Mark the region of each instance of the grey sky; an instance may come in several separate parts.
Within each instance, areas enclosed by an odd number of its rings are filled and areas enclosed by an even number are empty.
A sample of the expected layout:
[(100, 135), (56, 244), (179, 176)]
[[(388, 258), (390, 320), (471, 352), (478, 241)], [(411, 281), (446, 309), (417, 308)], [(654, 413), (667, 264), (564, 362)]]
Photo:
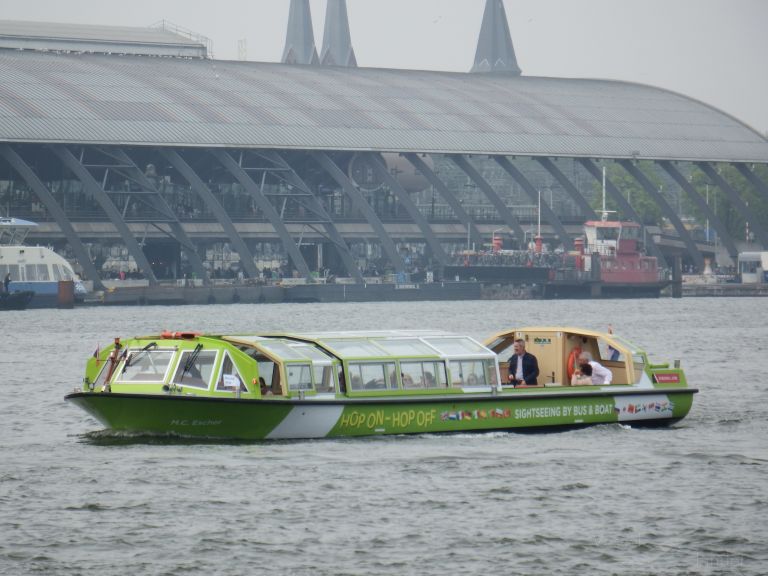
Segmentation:
[[(658, 86), (691, 96), (728, 112), (764, 134), (768, 132), (768, 34), (764, 31), (768, 17), (768, 0), (504, 0), (518, 60), (524, 75), (619, 79)], [(163, 18), (212, 38), (216, 58), (236, 59), (238, 40), (246, 39), (248, 60), (279, 61), (283, 50), (289, 0), (223, 0), (200, 2), (185, 0), (133, 0), (125, 3), (108, 0), (0, 0), (0, 18), (14, 20), (32, 20), (114, 25), (147, 26)], [(360, 66), (465, 71), (471, 67), (485, 0), (347, 0), (353, 45)], [(310, 0), (318, 49), (321, 42), (326, 0)]]

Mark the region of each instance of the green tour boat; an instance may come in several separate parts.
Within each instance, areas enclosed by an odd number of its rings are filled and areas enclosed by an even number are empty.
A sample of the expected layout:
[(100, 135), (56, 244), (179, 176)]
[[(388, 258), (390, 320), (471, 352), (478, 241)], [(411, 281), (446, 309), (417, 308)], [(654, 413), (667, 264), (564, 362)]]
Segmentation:
[[(668, 425), (687, 416), (697, 389), (689, 387), (679, 364), (652, 364), (644, 351), (614, 334), (563, 327), (528, 327), (504, 331), (483, 342), (465, 336), (433, 331), (390, 331), (301, 334), (209, 335), (192, 332), (170, 332), (121, 340), (95, 352), (88, 361), (82, 387), (65, 396), (112, 430), (134, 433), (259, 440), (401, 434), (546, 429), (619, 422), (634, 425)], [(537, 358), (539, 371), (537, 385), (509, 385), (508, 361), (516, 341)], [(588, 353), (609, 384), (577, 383), (572, 374), (582, 353)]]

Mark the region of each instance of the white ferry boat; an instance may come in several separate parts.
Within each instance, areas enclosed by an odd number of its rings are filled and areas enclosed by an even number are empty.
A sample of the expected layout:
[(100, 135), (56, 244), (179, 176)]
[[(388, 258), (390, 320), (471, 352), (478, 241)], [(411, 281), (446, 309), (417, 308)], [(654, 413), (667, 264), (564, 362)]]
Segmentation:
[(82, 298), (88, 291), (77, 277), (70, 263), (64, 258), (49, 248), (40, 246), (31, 246), (24, 243), (28, 234), (37, 224), (33, 222), (16, 218), (0, 217), (0, 280), (9, 279), (6, 292), (10, 293), (31, 291), (35, 294), (28, 306), (35, 308), (44, 307), (55, 307), (58, 302), (59, 280), (74, 280), (75, 298)]

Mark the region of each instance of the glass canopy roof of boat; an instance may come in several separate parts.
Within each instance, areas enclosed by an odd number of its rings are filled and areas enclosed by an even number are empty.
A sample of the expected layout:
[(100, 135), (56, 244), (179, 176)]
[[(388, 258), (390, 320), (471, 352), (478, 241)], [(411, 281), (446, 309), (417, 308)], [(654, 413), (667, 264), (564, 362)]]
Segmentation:
[(285, 361), (306, 361), (310, 360), (315, 364), (330, 364), (333, 358), (322, 350), (310, 343), (284, 339), (274, 338), (266, 338), (258, 336), (246, 335), (239, 335), (225, 338), (227, 340), (239, 343), (251, 344), (264, 350), (272, 356)]
[(261, 347), (273, 355), (288, 361), (293, 360), (310, 359), (316, 362), (329, 356), (318, 347), (326, 348), (341, 358), (377, 358), (400, 357), (441, 358), (495, 358), (494, 353), (469, 337), (434, 331), (388, 331), (384, 332), (332, 332), (311, 334), (291, 335), (291, 338), (301, 338), (302, 342), (278, 336), (272, 337), (247, 335), (229, 336), (227, 340), (251, 344)]

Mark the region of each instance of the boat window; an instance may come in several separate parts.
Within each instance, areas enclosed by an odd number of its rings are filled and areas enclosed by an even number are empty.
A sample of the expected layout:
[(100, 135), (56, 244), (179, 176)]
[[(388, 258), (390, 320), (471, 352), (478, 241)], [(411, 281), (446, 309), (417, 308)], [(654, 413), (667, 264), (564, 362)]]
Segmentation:
[(94, 380), (93, 385), (93, 389), (97, 390), (101, 390), (103, 386), (107, 383), (107, 376), (110, 375), (109, 365), (111, 361), (107, 360), (99, 363), (102, 364), (100, 371), (97, 376)]
[(425, 340), (446, 355), (461, 355), (472, 354), (487, 353), (487, 350), (477, 343), (468, 338), (434, 338)]
[(624, 362), (624, 354), (619, 350), (613, 347), (601, 338), (597, 341), (600, 357), (601, 360), (617, 361)]
[[(19, 281), (21, 280), (20, 276), (20, 272), (19, 265), (15, 264), (9, 264), (7, 269), (6, 274), (10, 273), (11, 281)], [(4, 273), (3, 278), (6, 277)]]
[(597, 228), (597, 238), (600, 240), (617, 240), (619, 236), (620, 228)]
[(37, 269), (36, 265), (32, 264), (27, 264), (25, 268), (27, 281), (38, 281)]
[(174, 350), (163, 350), (129, 349), (119, 375), (117, 381), (123, 383), (136, 383), (165, 382), (167, 372), (174, 354)]
[(39, 264), (35, 266), (37, 267), (37, 272), (38, 280), (43, 281), (49, 281), (50, 279), (49, 272), (47, 264)]
[(353, 391), (397, 389), (397, 375), (394, 363), (351, 363), (349, 367), (350, 377), (350, 389)]
[(62, 279), (65, 280), (73, 280), (74, 278), (73, 274), (71, 270), (68, 266), (62, 265), (61, 264)]
[(264, 382), (271, 384), (273, 376), (275, 369), (275, 363), (271, 360), (265, 358), (262, 356), (257, 358), (259, 378), (263, 378)]
[(53, 264), (52, 267), (54, 281), (58, 281), (62, 280), (62, 278), (59, 265), (57, 264)]
[(210, 383), (216, 358), (216, 351), (198, 351), (196, 355), (194, 350), (186, 350), (181, 353), (179, 362), (172, 382), (176, 385), (203, 389), (207, 389)]
[(225, 352), (219, 377), (217, 382), (216, 389), (218, 391), (235, 391), (239, 385), (241, 392), (247, 392), (247, 388), (237, 368), (228, 352)]
[(641, 354), (633, 354), (632, 359), (634, 367), (634, 374), (635, 384), (640, 382), (645, 372), (645, 357)]
[(488, 365), (491, 361), (473, 360), (463, 360), (459, 361), (451, 361), (450, 364), (452, 386), (461, 387), (486, 386), (489, 381), (488, 377), (490, 372)]
[(505, 335), (505, 336), (494, 339), (494, 341), (488, 345), (486, 347), (498, 354), (502, 351), (511, 348), (513, 340), (512, 335)]
[(290, 363), (285, 365), (285, 369), (287, 374), (288, 387), (290, 391), (308, 390), (312, 389), (311, 373), (309, 364), (302, 364)]
[(420, 340), (413, 338), (409, 339), (385, 339), (377, 340), (376, 344), (386, 350), (390, 355), (397, 356), (435, 356), (437, 351)]
[(401, 380), (405, 389), (425, 389), (442, 388), (446, 387), (447, 380), (445, 370), (445, 364), (442, 362), (400, 362)]
[(365, 340), (353, 340), (329, 339), (322, 342), (343, 356), (354, 357), (374, 357), (389, 356), (389, 354), (369, 341)]
[(336, 389), (335, 372), (333, 366), (318, 366), (316, 365), (313, 367), (315, 379), (315, 388), (317, 392), (328, 393), (334, 393)]

